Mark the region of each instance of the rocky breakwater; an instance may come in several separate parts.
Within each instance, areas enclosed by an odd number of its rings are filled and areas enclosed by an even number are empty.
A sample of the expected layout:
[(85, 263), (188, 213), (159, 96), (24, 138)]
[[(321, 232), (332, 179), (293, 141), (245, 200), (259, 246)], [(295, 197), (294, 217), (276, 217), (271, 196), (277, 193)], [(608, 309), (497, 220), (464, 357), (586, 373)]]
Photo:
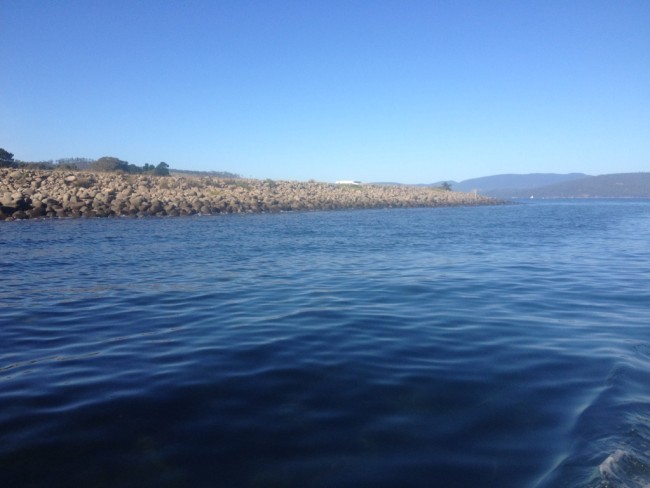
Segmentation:
[(297, 210), (317, 210), (395, 207), (424, 207), (466, 205), (488, 205), (500, 202), (478, 195), (454, 192), (428, 187), (365, 185), (358, 186), (311, 182), (295, 182), (270, 180), (226, 179), (207, 177), (132, 175), (113, 173), (95, 173), (80, 171), (50, 171), (0, 168), (0, 220), (65, 217), (158, 216), (253, 212), (273, 212)]

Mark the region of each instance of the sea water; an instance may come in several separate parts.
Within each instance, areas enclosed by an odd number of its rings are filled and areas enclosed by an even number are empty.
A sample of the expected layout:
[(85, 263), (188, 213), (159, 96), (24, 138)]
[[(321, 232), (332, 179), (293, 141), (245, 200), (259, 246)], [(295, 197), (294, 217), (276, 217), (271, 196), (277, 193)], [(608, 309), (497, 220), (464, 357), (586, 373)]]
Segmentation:
[(650, 486), (650, 200), (576, 200), (535, 202), (495, 207), (371, 210), (174, 218), (67, 220), (0, 222), (0, 486), (97, 487), (185, 486), (268, 487), (645, 487)]

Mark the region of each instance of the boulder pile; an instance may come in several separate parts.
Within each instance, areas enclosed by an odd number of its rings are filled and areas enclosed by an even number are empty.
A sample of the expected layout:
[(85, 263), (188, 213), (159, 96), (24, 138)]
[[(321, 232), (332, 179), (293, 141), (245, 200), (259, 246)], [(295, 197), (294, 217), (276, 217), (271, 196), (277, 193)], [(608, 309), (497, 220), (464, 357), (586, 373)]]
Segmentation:
[(500, 203), (493, 199), (473, 194), (455, 192), (429, 187), (369, 185), (338, 185), (329, 183), (242, 179), (227, 179), (212, 177), (135, 175), (78, 171), (55, 171), (0, 168), (0, 220), (65, 217), (158, 216), (253, 212), (266, 212), (395, 207), (424, 207), (470, 205), (489, 205)]

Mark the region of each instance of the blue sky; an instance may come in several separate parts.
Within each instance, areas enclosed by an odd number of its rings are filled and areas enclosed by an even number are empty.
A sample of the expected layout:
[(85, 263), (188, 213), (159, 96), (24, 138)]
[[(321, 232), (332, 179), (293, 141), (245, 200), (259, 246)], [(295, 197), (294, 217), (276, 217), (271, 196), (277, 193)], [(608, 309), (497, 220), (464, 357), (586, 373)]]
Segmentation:
[(580, 172), (591, 174), (650, 171), (650, 0), (473, 1), (396, 0), (250, 1), (240, 0), (186, 1), (4, 0), (0, 2), (0, 63), (0, 145), (23, 161), (112, 155), (139, 165), (166, 161), (172, 168), (228, 171), (255, 178), (332, 181), (340, 179), (418, 183), (465, 179), (501, 173)]

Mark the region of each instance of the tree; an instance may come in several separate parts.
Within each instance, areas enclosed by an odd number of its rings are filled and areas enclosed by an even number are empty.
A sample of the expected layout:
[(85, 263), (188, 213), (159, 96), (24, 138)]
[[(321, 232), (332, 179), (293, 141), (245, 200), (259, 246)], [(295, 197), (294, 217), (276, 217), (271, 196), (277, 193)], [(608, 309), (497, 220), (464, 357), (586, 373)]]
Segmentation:
[(121, 160), (115, 157), (106, 157), (106, 156), (99, 159), (92, 164), (90, 168), (97, 171), (113, 172), (120, 171), (128, 172), (129, 163)]
[(169, 176), (169, 166), (168, 164), (164, 162), (160, 162), (156, 167), (154, 171), (154, 174), (160, 176)]
[(450, 183), (448, 182), (443, 182), (440, 187), (442, 189), (446, 191), (451, 191), (452, 189), (452, 187)]
[(76, 169), (81, 170), (88, 169), (95, 160), (90, 158), (74, 157), (70, 157), (68, 158), (62, 158), (55, 161), (54, 160), (54, 164), (63, 169)]
[(3, 166), (9, 167), (13, 166), (14, 162), (13, 157), (14, 157), (13, 153), (11, 153), (2, 148), (0, 148), (0, 167), (5, 167)]

